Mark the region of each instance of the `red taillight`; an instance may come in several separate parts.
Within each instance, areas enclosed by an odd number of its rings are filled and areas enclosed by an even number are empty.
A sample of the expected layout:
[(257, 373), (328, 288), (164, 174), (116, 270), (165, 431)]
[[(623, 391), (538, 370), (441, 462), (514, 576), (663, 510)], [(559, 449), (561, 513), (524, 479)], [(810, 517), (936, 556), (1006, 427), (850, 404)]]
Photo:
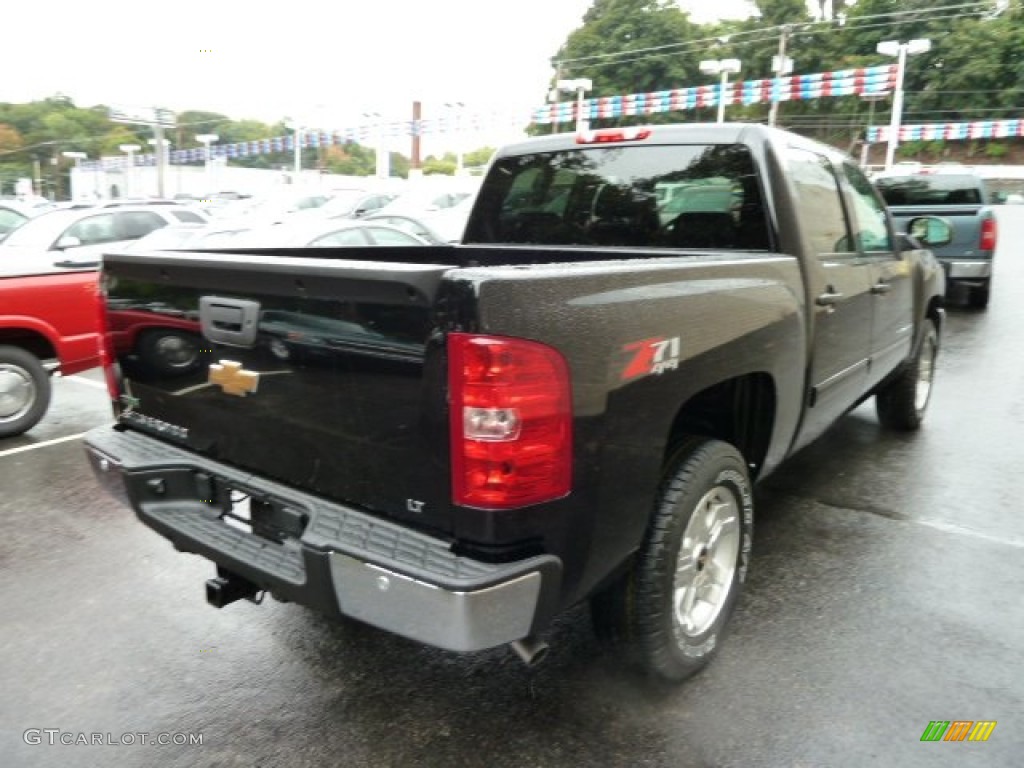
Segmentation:
[(568, 368), (564, 358), (553, 348), (535, 342), (509, 338), (457, 333), (448, 334), (448, 371), (452, 462), (453, 502), (459, 505), (485, 509), (511, 509), (567, 496), (571, 488), (572, 460), (572, 429), (571, 396)]
[(996, 249), (997, 233), (996, 219), (992, 218), (982, 220), (981, 231), (979, 241), (979, 249), (984, 250), (992, 250)]
[(609, 129), (579, 133), (576, 137), (576, 143), (581, 144), (604, 143), (614, 143), (626, 141), (640, 141), (648, 138), (652, 133), (651, 129), (622, 128), (620, 129)]

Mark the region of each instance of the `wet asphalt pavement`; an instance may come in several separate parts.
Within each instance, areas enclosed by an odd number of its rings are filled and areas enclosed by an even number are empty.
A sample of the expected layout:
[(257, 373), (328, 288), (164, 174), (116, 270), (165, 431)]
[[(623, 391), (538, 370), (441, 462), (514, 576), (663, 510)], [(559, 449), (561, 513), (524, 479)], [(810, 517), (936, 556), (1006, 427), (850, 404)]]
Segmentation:
[[(295, 605), (237, 603), (219, 612), (205, 604), (203, 586), (213, 567), (197, 557), (182, 555), (102, 494), (92, 478), (78, 439), (44, 445), (109, 421), (106, 397), (96, 373), (57, 381), (52, 412), (32, 433), (0, 445), (0, 766), (593, 766), (1024, 766), (1024, 385), (1024, 210), (1003, 218), (992, 304), (986, 313), (951, 306), (934, 395), (924, 430), (909, 437), (880, 431), (870, 404), (855, 411), (759, 487), (754, 552), (747, 587), (717, 660), (698, 677), (676, 688), (652, 686), (626, 669), (593, 638), (585, 608), (568, 613), (546, 636), (552, 653), (541, 666), (528, 670), (506, 649), (465, 656), (432, 650), (355, 623), (336, 624)], [(998, 723), (987, 743), (921, 743), (930, 720), (994, 720)], [(202, 734), (202, 745), (141, 745), (159, 734)], [(134, 740), (131, 745), (60, 745), (63, 739)]]

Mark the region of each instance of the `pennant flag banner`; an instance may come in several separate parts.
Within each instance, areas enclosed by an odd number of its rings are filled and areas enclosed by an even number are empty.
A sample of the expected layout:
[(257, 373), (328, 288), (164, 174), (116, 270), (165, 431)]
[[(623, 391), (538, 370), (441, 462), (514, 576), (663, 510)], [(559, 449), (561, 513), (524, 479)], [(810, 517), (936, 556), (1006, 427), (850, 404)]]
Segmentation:
[[(898, 134), (899, 141), (918, 141), (983, 139), (994, 138), (1024, 137), (1024, 119), (1006, 119), (1002, 120), (916, 125), (901, 125)], [(888, 142), (890, 133), (890, 126), (872, 126), (867, 129), (866, 136), (868, 143)]]
[[(895, 64), (867, 68), (730, 83), (725, 88), (712, 84), (651, 92), (593, 98), (583, 101), (583, 113), (590, 119), (639, 116), (717, 106), (720, 97), (728, 104), (749, 104), (888, 92), (894, 88), (896, 73)], [(337, 146), (352, 142), (364, 143), (379, 138), (393, 139), (405, 136), (424, 136), (521, 126), (525, 121), (543, 124), (571, 122), (576, 118), (577, 102), (573, 100), (549, 105), (533, 111), (532, 116), (514, 115), (506, 112), (472, 113), (467, 110), (437, 118), (414, 121), (395, 121), (353, 126), (327, 131), (318, 129), (300, 131), (299, 145), (305, 149)], [(209, 159), (237, 159), (273, 153), (294, 153), (295, 133), (260, 140), (173, 150), (166, 155), (170, 164), (201, 163)], [(92, 170), (116, 170), (128, 167), (129, 157), (105, 157), (98, 160), (82, 161), (80, 168)], [(156, 165), (155, 154), (132, 155), (134, 166)], [(993, 136), (1020, 135), (1016, 131), (1000, 134), (998, 126)]]
[[(582, 103), (583, 115), (589, 119), (609, 118), (670, 112), (718, 105), (720, 96), (728, 104), (740, 103), (747, 105), (774, 101), (804, 100), (833, 96), (842, 96), (890, 92), (895, 86), (897, 65), (887, 64), (868, 68), (838, 70), (832, 72), (730, 83), (724, 85), (706, 85), (663, 91), (586, 99)], [(534, 110), (532, 121), (539, 124), (571, 122), (576, 119), (578, 101), (572, 100), (548, 105)]]

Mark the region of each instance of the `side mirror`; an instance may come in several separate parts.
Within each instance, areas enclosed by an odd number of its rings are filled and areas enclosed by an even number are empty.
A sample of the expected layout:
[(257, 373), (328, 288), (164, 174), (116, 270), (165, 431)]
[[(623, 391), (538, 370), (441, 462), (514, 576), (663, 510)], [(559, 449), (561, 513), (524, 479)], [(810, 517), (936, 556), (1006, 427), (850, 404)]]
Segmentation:
[(953, 238), (953, 226), (944, 219), (932, 216), (924, 216), (911, 219), (908, 223), (908, 235), (927, 247), (941, 247), (951, 242)]
[(56, 245), (56, 249), (63, 250), (71, 248), (79, 247), (83, 244), (78, 237), (67, 235), (59, 240)]

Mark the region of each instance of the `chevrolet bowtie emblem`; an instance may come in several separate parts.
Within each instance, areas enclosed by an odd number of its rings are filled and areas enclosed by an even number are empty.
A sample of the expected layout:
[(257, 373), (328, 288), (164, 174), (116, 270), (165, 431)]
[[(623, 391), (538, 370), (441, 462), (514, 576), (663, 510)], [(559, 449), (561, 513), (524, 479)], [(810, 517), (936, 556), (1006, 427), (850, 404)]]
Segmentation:
[(219, 364), (210, 364), (208, 382), (220, 386), (226, 394), (244, 397), (249, 393), (256, 392), (259, 380), (259, 373), (251, 371), (244, 370), (241, 363), (222, 359)]

